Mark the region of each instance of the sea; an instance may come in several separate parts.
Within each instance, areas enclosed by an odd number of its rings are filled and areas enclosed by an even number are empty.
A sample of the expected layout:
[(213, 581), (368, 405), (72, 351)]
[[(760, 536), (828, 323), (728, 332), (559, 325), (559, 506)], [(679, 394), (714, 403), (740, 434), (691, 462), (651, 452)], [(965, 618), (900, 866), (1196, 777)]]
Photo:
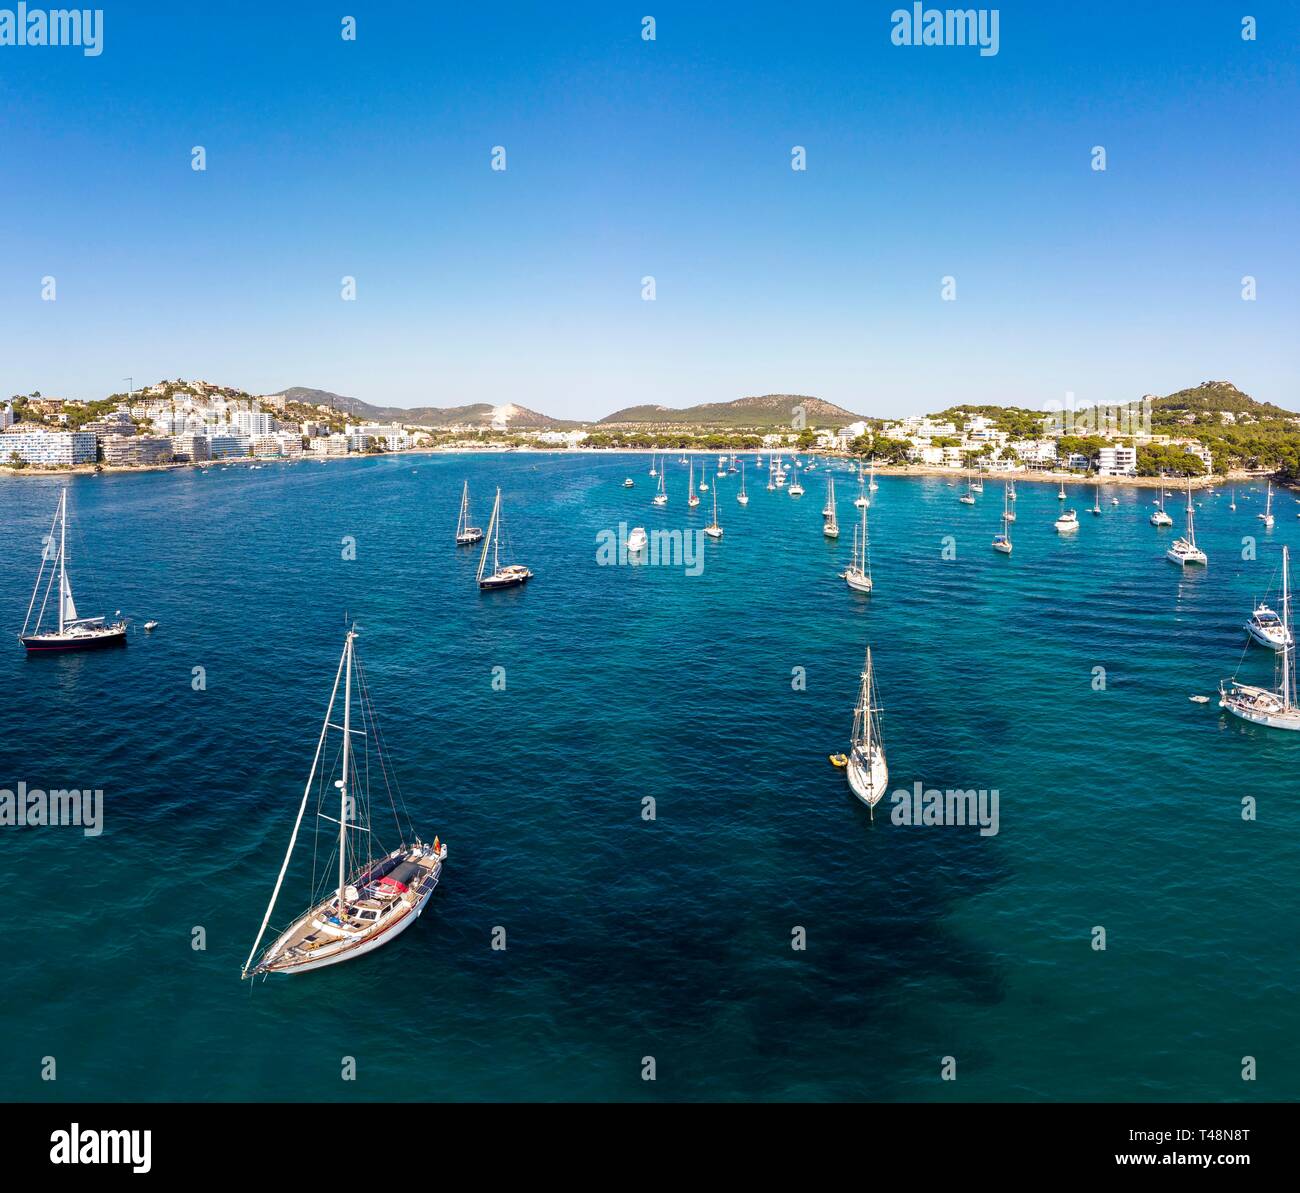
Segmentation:
[[(102, 790), (102, 833), (69, 826), (0, 826), (6, 1025), (0, 1050), (0, 1093), (6, 1100), (1245, 1101), (1300, 1098), (1299, 736), (1244, 724), (1216, 707), (1220, 680), (1272, 681), (1274, 660), (1242, 631), (1255, 600), (1277, 595), (1281, 545), (1300, 543), (1300, 504), (1275, 493), (1276, 528), (1262, 527), (1263, 484), (1197, 491), (1196, 533), (1210, 565), (1183, 571), (1163, 556), (1184, 521), (1185, 494), (1170, 492), (1173, 531), (1150, 527), (1152, 490), (1101, 484), (1098, 516), (1092, 486), (1020, 483), (1010, 558), (990, 550), (1004, 504), (999, 480), (966, 507), (959, 478), (881, 476), (868, 512), (872, 595), (854, 595), (840, 577), (852, 550), (857, 475), (825, 465), (804, 474), (805, 496), (770, 490), (750, 453), (745, 477), (707, 473), (710, 490), (688, 511), (686, 466), (667, 459), (668, 506), (654, 508), (650, 455), (562, 453), (408, 455), (91, 476), (0, 478), (5, 545), (0, 611), (18, 633), (62, 485), (69, 489), (69, 569), (79, 610), (131, 618), (125, 649), (28, 658), (14, 637), (0, 652), (0, 788)], [(394, 775), (419, 833), (448, 843), (443, 880), (418, 923), (390, 945), (354, 962), (299, 976), (240, 981), (291, 834), (348, 626), (353, 625)], [(892, 792), (870, 815), (828, 757), (847, 748), (866, 647), (871, 646)], [(534, 569), (527, 586), (489, 594), (476, 589), (479, 552), (452, 542), (464, 483), (481, 527), (500, 488), (504, 556)], [(979, 791), (996, 800), (998, 829), (896, 821), (916, 788)], [(608, 549), (610, 536), (632, 527), (682, 532), (689, 552), (638, 567)], [(310, 877), (294, 858), (273, 926), (308, 906)], [(840, 539), (821, 533), (827, 477), (836, 479)], [(1079, 510), (1081, 529), (1068, 539), (1052, 528), (1062, 503)], [(722, 541), (699, 541), (717, 491)]]

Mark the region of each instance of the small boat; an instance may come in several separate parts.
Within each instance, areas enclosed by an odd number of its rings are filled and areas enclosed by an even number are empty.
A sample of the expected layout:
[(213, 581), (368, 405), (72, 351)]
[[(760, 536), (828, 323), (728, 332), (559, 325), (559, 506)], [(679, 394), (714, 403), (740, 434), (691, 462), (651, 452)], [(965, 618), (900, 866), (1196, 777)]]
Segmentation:
[(482, 529), (470, 524), (468, 481), (464, 483), (455, 541), (458, 546), (469, 545), (480, 541), (484, 538)]
[(1271, 479), (1268, 486), (1265, 511), (1256, 516), (1265, 524), (1265, 528), (1272, 529), (1275, 523), (1275, 518), (1271, 509)]
[(1208, 563), (1208, 558), (1205, 552), (1196, 545), (1194, 530), (1194, 509), (1191, 498), (1190, 480), (1188, 484), (1187, 526), (1185, 535), (1175, 540), (1166, 552), (1166, 558), (1170, 561), (1184, 567), (1189, 564), (1197, 564), (1204, 565)]
[(146, 632), (152, 632), (159, 624), (157, 620), (152, 619), (145, 622), (143, 627)]
[(1063, 482), (1061, 482), (1058, 491), (1058, 500), (1062, 501), (1066, 500), (1066, 492), (1064, 488)]
[(711, 522), (703, 531), (709, 537), (716, 540), (723, 536), (723, 530), (718, 521), (717, 504), (716, 486), (713, 493), (713, 514)]
[(870, 471), (868, 487), (868, 491), (873, 492), (878, 490), (879, 486), (875, 479), (875, 466), (873, 458), (870, 464)]
[(1235, 681), (1220, 685), (1220, 708), (1244, 720), (1269, 727), (1295, 731), (1300, 729), (1300, 708), (1296, 700), (1295, 647), (1289, 610), (1289, 550), (1283, 546), (1282, 559), (1282, 591), (1281, 616), (1286, 639), (1277, 662), (1277, 688), (1241, 684)]
[(1076, 532), (1079, 527), (1077, 512), (1071, 509), (1063, 511), (1053, 525), (1058, 533), (1064, 534)]
[(1112, 497), (1110, 504), (1113, 506), (1118, 506), (1120, 503), (1118, 497)]
[(657, 468), (657, 463), (656, 456), (652, 454), (651, 466), (648, 474), (652, 479), (658, 475)]
[[(364, 673), (354, 655), (355, 628), (349, 630), (311, 769), (282, 866), (259, 931), (241, 971), (241, 979), (274, 973), (296, 975), (358, 958), (390, 942), (413, 925), (425, 909), (439, 881), (448, 850), (436, 836), (430, 846), (413, 834), (404, 806), (390, 796), (393, 817), (371, 817), (368, 784), (371, 771), (370, 742), (375, 741), (374, 762), (390, 793), (388, 764), (375, 723)], [(303, 819), (314, 793), (317, 801), (313, 842), (322, 859), (328, 857), (332, 846), (337, 855), (337, 871), (315, 868), (311, 906), (282, 931), (259, 957), (258, 952), (276, 906), (294, 851)], [(332, 790), (316, 778), (323, 758), (342, 756), (334, 786), (339, 796), (337, 819), (326, 812), (325, 795)], [(378, 834), (394, 824), (406, 839), (389, 852), (378, 846)], [(331, 719), (342, 687), (343, 700), (342, 725)], [(325, 750), (331, 728), (341, 735), (335, 752)], [(353, 727), (354, 697), (361, 727)]]
[(858, 471), (859, 493), (854, 500), (855, 507), (860, 509), (869, 506), (869, 499), (866, 495), (865, 482), (865, 476), (861, 465), (859, 462)]
[(693, 457), (689, 463), (688, 490), (688, 508), (694, 508), (700, 504), (700, 499), (695, 491), (693, 476)]
[(789, 487), (788, 492), (791, 497), (799, 497), (803, 495), (805, 491), (799, 480), (797, 471), (795, 477)]
[(743, 459), (740, 463), (741, 482), (740, 489), (737, 498), (738, 503), (744, 506), (748, 504), (749, 500), (748, 496), (745, 490), (744, 477), (744, 462)]
[(623, 485), (624, 488), (629, 488), (634, 487), (634, 481), (630, 476), (624, 480)]
[(1237, 507), (1235, 499), (1235, 488), (1231, 490), (1230, 511), (1235, 511)]
[[(29, 653), (83, 650), (126, 645), (127, 622), (122, 619), (110, 622), (103, 616), (83, 617), (78, 614), (67, 569), (68, 553), (66, 543), (67, 490), (63, 488), (51, 530), (45, 541), (38, 573), (24, 624), (17, 637)], [(42, 629), (52, 596), (57, 610), (57, 619), (50, 615), (58, 628)]]
[(868, 646), (854, 718), (848, 759), (844, 769), (848, 783), (854, 794), (872, 810), (884, 795), (888, 782), (888, 771), (879, 724), (881, 710), (875, 699), (871, 650)]
[(1017, 499), (1016, 489), (1014, 481), (1011, 481), (1009, 488), (1009, 500), (1014, 503)]
[(1210, 702), (1210, 697), (1202, 695), (1192, 695), (1188, 697), (1191, 702), (1199, 704), (1206, 704)]
[[(501, 494), (498, 486), (492, 514), (476, 578), (480, 590), (489, 591), (522, 585), (534, 576), (531, 570), (522, 564), (501, 565), (499, 546), (501, 523)], [(493, 571), (489, 574), (485, 574), (489, 550), (493, 556)]]
[(839, 530), (835, 500), (834, 477), (828, 474), (827, 481), (827, 495), (826, 504), (822, 510), (824, 521), (823, 533), (825, 537), (834, 539), (839, 537)]
[(644, 550), (648, 543), (648, 537), (644, 527), (634, 527), (629, 533), (627, 540), (627, 550), (629, 554), (635, 554)]
[(870, 594), (874, 588), (870, 570), (868, 552), (867, 521), (867, 512), (865, 507), (862, 511), (860, 526), (855, 526), (852, 559), (850, 565), (840, 576), (845, 580), (848, 587), (853, 591)]
[(964, 504), (971, 505), (976, 504), (975, 491), (974, 484), (968, 471), (967, 476), (968, 487), (966, 492), (959, 497), (959, 501)]
[(842, 769), (846, 767), (848, 763), (848, 756), (842, 753), (828, 755), (828, 758), (832, 765), (838, 769)]
[(1260, 644), (1274, 650), (1283, 650), (1288, 645), (1289, 634), (1280, 616), (1266, 604), (1261, 603), (1256, 606), (1244, 627), (1251, 638)]
[(1100, 497), (1099, 484), (1095, 488), (1095, 493), (1094, 506), (1090, 508), (1089, 512), (1094, 515), (1100, 515), (1102, 511), (1100, 504)]
[(1158, 527), (1173, 526), (1173, 519), (1165, 509), (1165, 489), (1162, 482), (1159, 503), (1159, 508), (1151, 514), (1149, 520), (1151, 525)]

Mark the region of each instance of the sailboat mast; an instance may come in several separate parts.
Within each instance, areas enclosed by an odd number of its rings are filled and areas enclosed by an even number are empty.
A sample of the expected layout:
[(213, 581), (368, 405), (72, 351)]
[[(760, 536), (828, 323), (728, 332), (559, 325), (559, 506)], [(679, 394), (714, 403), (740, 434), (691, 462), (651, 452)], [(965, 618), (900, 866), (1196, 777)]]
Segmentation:
[(350, 713), (354, 631), (350, 630), (347, 636), (345, 650), (345, 689), (342, 758), (342, 778), (339, 785), (340, 794), (338, 890), (338, 906), (340, 921), (344, 913), (347, 811), (348, 805), (348, 786), (350, 778), (350, 740), (351, 734)]
[(1284, 709), (1291, 710), (1294, 691), (1294, 646), (1289, 609), (1289, 587), (1288, 583), (1289, 557), (1288, 547), (1283, 546), (1283, 585), (1282, 606), (1283, 628), (1285, 636), (1282, 682), (1282, 700)]
[(59, 561), (60, 570), (59, 583), (59, 633), (63, 634), (65, 630), (65, 614), (67, 583), (66, 574), (66, 499), (67, 491), (65, 487), (61, 492), (60, 511), (60, 538)]
[(863, 679), (862, 698), (864, 724), (863, 729), (863, 739), (867, 754), (869, 760), (871, 753), (871, 680), (872, 662), (870, 646), (868, 646), (866, 654), (866, 668)]
[(499, 526), (500, 518), (499, 514), (500, 500), (500, 490), (498, 486), (495, 500), (494, 511), (493, 553), (494, 559), (494, 575), (500, 572), (499, 557)]

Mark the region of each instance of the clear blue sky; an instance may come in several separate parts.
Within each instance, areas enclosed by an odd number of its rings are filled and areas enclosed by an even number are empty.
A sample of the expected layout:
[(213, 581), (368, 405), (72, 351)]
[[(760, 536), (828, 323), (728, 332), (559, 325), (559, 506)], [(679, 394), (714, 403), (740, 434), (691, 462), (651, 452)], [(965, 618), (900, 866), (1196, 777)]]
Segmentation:
[[(109, 4), (101, 57), (71, 49), (0, 47), (0, 167), (7, 207), (0, 229), (0, 390), (91, 397), (164, 377), (201, 377), (267, 393), (297, 383), (395, 405), (514, 401), (562, 417), (596, 417), (633, 402), (679, 405), (771, 392), (810, 393), (869, 414), (904, 414), (958, 402), (1118, 401), (1223, 377), (1258, 397), (1300, 409), (1300, 83), (1300, 6), (1286, 3), (1000, 4), (1000, 52), (890, 44), (892, 3), (377, 3), (343, 0), (338, 4)], [(1240, 39), (1242, 11), (1259, 19), (1258, 41)], [(791, 146), (807, 146), (807, 172), (790, 170)], [(358, 18), (357, 42), (340, 39), (342, 14)], [(1258, 277), (1258, 301), (1240, 300), (1244, 274)], [(940, 301), (942, 276), (957, 277), (957, 302)], [(358, 301), (340, 301), (342, 276), (356, 276)], [(41, 302), (42, 276), (57, 277), (57, 302)], [(657, 301), (640, 300), (641, 276), (657, 278)], [(489, 169), (492, 146), (506, 146), (508, 170)], [(641, 41), (643, 14), (657, 17), (657, 41)], [(190, 169), (191, 146), (206, 147), (207, 172)], [(1106, 147), (1108, 171), (1090, 169), (1090, 148)]]

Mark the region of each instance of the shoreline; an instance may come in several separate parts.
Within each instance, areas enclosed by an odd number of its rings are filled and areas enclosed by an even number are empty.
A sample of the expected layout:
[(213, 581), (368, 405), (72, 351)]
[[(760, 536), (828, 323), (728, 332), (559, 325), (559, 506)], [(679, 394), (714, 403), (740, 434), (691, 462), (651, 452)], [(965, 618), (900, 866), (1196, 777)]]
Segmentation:
[[(20, 468), (0, 464), (0, 476), (42, 478), (156, 473), (188, 469), (204, 470), (232, 466), (288, 465), (304, 463), (326, 463), (362, 459), (396, 459), (434, 455), (538, 454), (570, 456), (624, 455), (647, 458), (657, 454), (682, 455), (697, 457), (772, 455), (770, 449), (736, 452), (697, 448), (653, 449), (613, 447), (587, 448), (576, 447), (442, 445), (395, 452), (325, 456), (307, 454), (297, 457), (233, 457), (216, 460), (145, 465), (109, 465), (105, 464), (43, 467), (35, 464)], [(983, 472), (984, 482), (1025, 482), (1038, 484), (1101, 485), (1135, 488), (1182, 488), (1187, 478), (1136, 476), (1102, 476), (1038, 469), (1028, 469), (1010, 472)], [(1248, 483), (1273, 478), (1277, 487), (1300, 491), (1300, 482), (1279, 482), (1272, 473), (1235, 470), (1225, 475), (1217, 474), (1190, 478), (1194, 490), (1235, 483)], [(876, 475), (912, 478), (964, 478), (970, 470), (938, 465), (876, 465)], [(840, 454), (820, 454), (816, 457), (822, 465), (833, 462), (852, 462), (856, 457)]]

